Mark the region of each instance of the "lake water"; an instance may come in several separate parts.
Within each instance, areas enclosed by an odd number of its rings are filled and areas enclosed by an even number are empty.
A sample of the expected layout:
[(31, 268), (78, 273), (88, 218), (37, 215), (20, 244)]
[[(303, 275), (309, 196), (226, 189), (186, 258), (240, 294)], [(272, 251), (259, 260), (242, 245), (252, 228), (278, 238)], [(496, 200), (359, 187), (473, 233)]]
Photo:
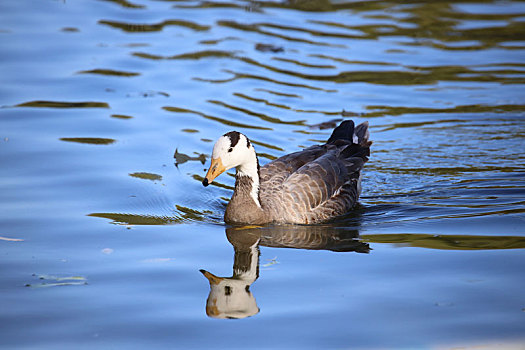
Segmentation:
[[(340, 349), (490, 347), (525, 348), (525, 5), (517, 1), (420, 2), (299, 0), (279, 1), (179, 1), (113, 0), (109, 1), (3, 0), (0, 7), (0, 347), (5, 349), (158, 348), (329, 348)], [(224, 225), (222, 217), (235, 179), (224, 174), (207, 189), (201, 185), (215, 139), (229, 130), (239, 130), (253, 140), (261, 163), (326, 140), (334, 126), (341, 120), (369, 121), (373, 147), (363, 175), (363, 192), (359, 207), (347, 216), (326, 225), (234, 229)]]

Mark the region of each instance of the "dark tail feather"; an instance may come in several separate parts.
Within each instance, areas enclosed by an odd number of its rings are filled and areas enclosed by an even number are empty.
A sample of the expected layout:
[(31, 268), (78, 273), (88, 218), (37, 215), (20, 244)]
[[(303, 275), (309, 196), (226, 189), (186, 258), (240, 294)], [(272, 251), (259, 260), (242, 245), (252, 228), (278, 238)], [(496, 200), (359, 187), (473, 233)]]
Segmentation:
[(335, 128), (331, 136), (327, 142), (327, 144), (334, 144), (338, 140), (344, 140), (349, 141), (354, 144), (358, 144), (364, 147), (368, 147), (373, 143), (369, 139), (369, 133), (368, 129), (369, 125), (367, 121), (364, 122), (356, 126), (352, 120), (343, 121), (339, 126)]
[(351, 119), (347, 121), (343, 121), (339, 126), (335, 128), (332, 134), (327, 142), (327, 144), (332, 144), (341, 139), (346, 140), (352, 141), (354, 133), (354, 123)]
[[(354, 127), (354, 121), (348, 120), (340, 124), (333, 132), (330, 138), (327, 142), (327, 144), (333, 144), (337, 146), (345, 146), (341, 150), (341, 156), (344, 158), (361, 158), (365, 162), (367, 161), (370, 154), (370, 147), (373, 141), (369, 141), (369, 133), (368, 129), (369, 125), (367, 121), (364, 122)], [(349, 140), (351, 144), (347, 144)]]
[(357, 143), (360, 145), (364, 147), (369, 147), (372, 143), (373, 142), (369, 141), (369, 136), (368, 125), (369, 127), (368, 121), (365, 121), (357, 126), (355, 129), (354, 134), (357, 138)]

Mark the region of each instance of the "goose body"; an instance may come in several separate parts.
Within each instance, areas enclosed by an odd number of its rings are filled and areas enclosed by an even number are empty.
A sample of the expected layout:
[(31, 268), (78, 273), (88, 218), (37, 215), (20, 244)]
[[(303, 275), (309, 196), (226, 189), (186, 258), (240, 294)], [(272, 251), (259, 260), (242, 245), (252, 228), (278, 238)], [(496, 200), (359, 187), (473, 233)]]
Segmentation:
[(361, 189), (360, 179), (361, 171), (369, 156), (371, 141), (369, 141), (368, 123), (364, 122), (355, 127), (353, 121), (349, 120), (341, 123), (333, 132), (326, 144), (312, 146), (303, 150), (286, 155), (260, 167), (254, 147), (246, 136), (236, 131), (229, 132), (219, 138), (213, 149), (211, 165), (202, 184), (206, 186), (224, 171), (236, 167), (236, 178), (233, 196), (227, 206), (224, 218), (227, 224), (265, 224), (269, 223), (288, 224), (310, 224), (323, 222), (344, 214), (351, 210), (357, 202)]

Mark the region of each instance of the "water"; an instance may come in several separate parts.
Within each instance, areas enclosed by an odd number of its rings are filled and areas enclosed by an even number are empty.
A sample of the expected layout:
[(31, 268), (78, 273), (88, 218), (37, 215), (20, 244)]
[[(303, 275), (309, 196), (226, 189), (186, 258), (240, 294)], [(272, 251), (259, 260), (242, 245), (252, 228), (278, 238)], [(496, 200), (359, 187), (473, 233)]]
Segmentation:
[[(12, 1), (0, 3), (0, 346), (6, 348), (282, 348), (426, 348), (464, 346), (524, 347), (525, 187), (524, 57), (525, 10), (522, 2), (362, 2), (296, 1), (285, 2), (127, 1)], [(235, 128), (251, 137), (262, 163), (327, 139), (333, 126), (345, 118), (371, 122), (372, 155), (364, 173), (361, 205), (353, 213), (331, 224), (314, 227), (272, 227), (261, 229), (234, 230), (223, 225), (222, 216), (235, 179), (225, 174), (206, 189), (201, 184), (215, 138)], [(200, 270), (219, 283), (210, 285)], [(236, 305), (225, 309), (225, 299)]]

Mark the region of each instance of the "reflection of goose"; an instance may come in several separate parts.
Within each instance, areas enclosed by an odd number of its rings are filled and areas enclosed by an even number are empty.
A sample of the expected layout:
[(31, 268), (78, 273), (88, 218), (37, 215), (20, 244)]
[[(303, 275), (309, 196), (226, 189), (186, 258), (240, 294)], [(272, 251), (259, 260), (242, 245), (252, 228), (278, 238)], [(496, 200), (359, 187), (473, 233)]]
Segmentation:
[[(308, 226), (289, 226), (267, 226), (260, 228), (261, 239), (259, 244), (262, 246), (316, 250), (329, 250), (341, 252), (347, 252), (354, 251), (360, 253), (368, 253), (370, 249), (369, 245), (359, 240), (359, 233), (357, 229), (352, 229), (336, 227), (316, 225)], [(253, 232), (250, 228), (242, 230), (246, 232)]]
[(256, 315), (259, 311), (255, 298), (250, 290), (250, 286), (259, 276), (259, 244), (264, 246), (309, 249), (326, 249), (336, 251), (354, 251), (362, 253), (368, 253), (369, 249), (368, 243), (359, 242), (357, 229), (348, 229), (325, 226), (267, 226), (263, 228), (245, 226), (247, 227), (231, 227), (226, 229), (226, 234), (229, 241), (233, 246), (235, 251), (232, 277), (218, 277), (207, 271), (200, 270), (210, 283), (210, 292), (207, 300), (206, 311), (207, 315), (214, 318), (241, 318)]
[(249, 287), (258, 277), (258, 264), (259, 252), (258, 245), (260, 238), (257, 232), (241, 232), (231, 229), (227, 229), (227, 238), (234, 247), (235, 254), (234, 259), (233, 276), (228, 278), (216, 276), (209, 272), (204, 270), (200, 270), (210, 283), (210, 292), (207, 300), (206, 311), (207, 315), (214, 318), (244, 318), (257, 314), (259, 310), (254, 297), (250, 291)]
[(301, 151), (289, 154), (275, 160), (259, 168), (258, 160), (253, 146), (246, 136), (236, 131), (229, 132), (218, 139), (213, 149), (211, 165), (203, 182), (205, 187), (223, 172), (235, 167), (237, 171), (234, 193), (226, 209), (225, 218), (226, 223), (263, 224), (271, 222), (282, 223), (308, 224), (322, 222), (347, 212), (356, 204), (360, 191), (360, 173), (364, 164), (368, 159), (370, 145), (367, 121), (354, 128), (354, 121), (345, 121), (335, 129), (326, 144), (313, 146)]

